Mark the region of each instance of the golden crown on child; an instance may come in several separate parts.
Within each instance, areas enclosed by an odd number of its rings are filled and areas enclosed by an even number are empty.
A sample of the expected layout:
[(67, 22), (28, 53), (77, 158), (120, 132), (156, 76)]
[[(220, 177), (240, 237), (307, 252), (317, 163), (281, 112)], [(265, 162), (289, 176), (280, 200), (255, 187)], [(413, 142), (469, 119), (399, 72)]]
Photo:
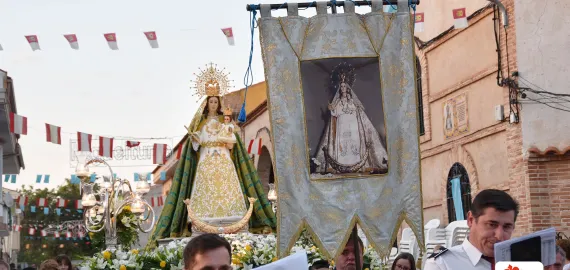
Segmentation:
[(218, 69), (216, 64), (211, 63), (207, 65), (205, 70), (199, 69), (200, 73), (198, 75), (194, 74), (197, 78), (193, 81), (190, 81), (194, 84), (191, 88), (195, 89), (195, 95), (199, 96), (200, 98), (204, 96), (223, 96), (229, 91), (230, 85), (230, 81), (228, 77), (229, 73), (224, 72), (225, 69)]
[(223, 115), (226, 116), (232, 116), (233, 112), (231, 108), (230, 107), (226, 107), (223, 111)]

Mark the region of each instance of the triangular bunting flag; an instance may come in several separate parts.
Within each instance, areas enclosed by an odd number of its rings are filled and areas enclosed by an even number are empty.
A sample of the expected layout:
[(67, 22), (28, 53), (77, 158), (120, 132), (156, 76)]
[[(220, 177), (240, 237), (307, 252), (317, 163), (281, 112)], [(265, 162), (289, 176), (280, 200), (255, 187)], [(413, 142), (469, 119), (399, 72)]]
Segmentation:
[(107, 42), (110, 49), (114, 50), (118, 50), (118, 45), (116, 35), (115, 33), (106, 33), (108, 34), (104, 34), (104, 36)]
[(26, 38), (26, 39), (30, 45), (30, 46), (33, 51), (40, 50), (40, 48), (38, 38), (36, 35), (29, 35), (24, 37)]
[(127, 141), (126, 144), (126, 146), (130, 148), (139, 146), (140, 144), (140, 142), (136, 141)]
[(78, 50), (79, 48), (77, 36), (74, 34), (67, 34), (63, 36), (66, 38), (65, 39), (69, 42), (71, 48), (75, 50)]
[(150, 46), (152, 47), (150, 48), (157, 48), (159, 47), (156, 34), (154, 31), (150, 31), (148, 32), (144, 32), (145, 36), (146, 36)]
[(416, 13), (415, 16), (415, 24), (414, 31), (417, 32), (423, 32), (424, 30), (424, 13)]
[(234, 46), (235, 44), (235, 42), (232, 28), (230, 27), (228, 28), (223, 28), (222, 30), (227, 39), (229, 45)]

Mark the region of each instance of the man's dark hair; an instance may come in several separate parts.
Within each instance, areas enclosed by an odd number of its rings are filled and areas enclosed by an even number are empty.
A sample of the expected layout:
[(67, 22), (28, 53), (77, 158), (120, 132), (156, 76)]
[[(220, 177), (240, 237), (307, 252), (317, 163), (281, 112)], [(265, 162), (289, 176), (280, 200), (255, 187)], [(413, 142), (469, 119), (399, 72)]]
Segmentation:
[(329, 262), (326, 260), (319, 260), (315, 262), (312, 265), (311, 269), (314, 270), (322, 268), (329, 268), (330, 266)]
[(216, 234), (203, 234), (192, 239), (186, 246), (184, 250), (183, 255), (185, 269), (191, 269), (192, 265), (194, 264), (196, 255), (204, 253), (222, 247), (226, 248), (229, 254), (230, 260), (231, 262), (231, 246), (227, 240), (220, 236)]
[(568, 239), (559, 239), (561, 240), (557, 240), (556, 244), (563, 250), (564, 250), (566, 256), (565, 257), (566, 260), (570, 260), (570, 240)]
[(493, 208), (500, 212), (514, 211), (515, 215), (514, 218), (515, 222), (519, 212), (519, 205), (509, 194), (504, 191), (499, 190), (495, 189), (487, 189), (479, 192), (474, 199), (471, 205), (471, 209), (470, 210), (473, 216), (477, 218), (481, 216), (487, 208)]

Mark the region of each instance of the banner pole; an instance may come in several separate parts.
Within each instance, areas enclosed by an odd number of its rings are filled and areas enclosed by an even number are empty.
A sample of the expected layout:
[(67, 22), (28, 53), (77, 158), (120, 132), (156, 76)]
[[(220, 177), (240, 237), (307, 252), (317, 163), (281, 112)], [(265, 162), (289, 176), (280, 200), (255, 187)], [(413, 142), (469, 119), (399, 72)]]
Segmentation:
[(353, 228), (351, 237), (353, 240), (354, 250), (355, 258), (356, 270), (362, 270), (361, 266), (360, 251), (360, 244), (358, 240), (358, 236), (357, 225), (355, 224), (354, 228)]
[[(283, 3), (281, 4), (271, 4), (270, 7), (272, 10), (285, 9), (289, 8), (287, 3)], [(298, 8), (303, 8), (316, 7), (316, 2), (306, 2), (297, 4)], [(249, 4), (245, 6), (247, 11), (260, 10), (260, 4)], [(371, 6), (371, 1), (349, 1), (355, 4), (355, 6)], [(336, 7), (340, 6), (344, 6), (344, 1), (337, 1), (335, 2), (327, 2), (327, 6)], [(412, 0), (408, 3), (411, 5), (419, 5), (421, 0)], [(393, 5), (394, 0), (391, 1), (387, 0), (383, 0), (383, 5)]]

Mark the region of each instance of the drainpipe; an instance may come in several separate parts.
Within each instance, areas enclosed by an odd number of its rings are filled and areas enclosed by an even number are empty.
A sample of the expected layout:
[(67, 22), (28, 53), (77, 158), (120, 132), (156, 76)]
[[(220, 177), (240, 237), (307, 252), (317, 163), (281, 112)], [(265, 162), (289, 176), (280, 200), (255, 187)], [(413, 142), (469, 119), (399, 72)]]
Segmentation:
[(488, 1), (492, 2), (499, 7), (500, 12), (501, 10), (502, 20), (503, 24), (506, 29), (508, 26), (508, 15), (507, 11), (505, 7), (500, 1), (501, 0), (488, 0)]

